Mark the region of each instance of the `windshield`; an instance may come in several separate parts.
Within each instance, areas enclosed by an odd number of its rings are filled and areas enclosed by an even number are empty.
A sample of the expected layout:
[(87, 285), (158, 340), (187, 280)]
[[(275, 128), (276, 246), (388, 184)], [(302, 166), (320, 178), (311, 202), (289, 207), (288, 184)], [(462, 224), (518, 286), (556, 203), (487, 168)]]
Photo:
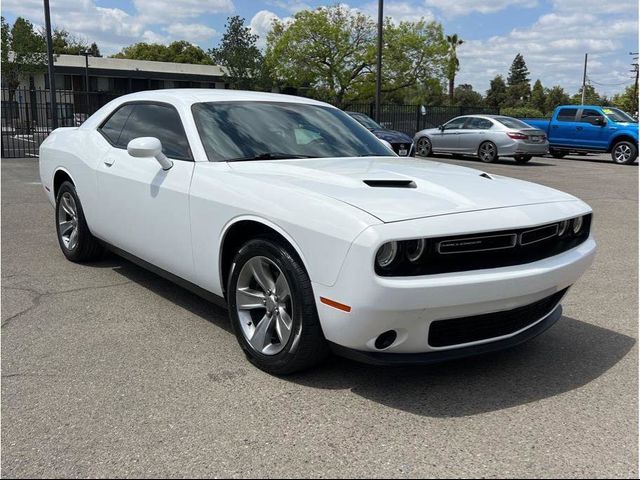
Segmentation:
[(349, 113), (349, 115), (356, 119), (362, 125), (369, 129), (382, 129), (382, 127), (372, 119), (366, 115), (358, 113)]
[(281, 102), (258, 102), (238, 101), (234, 102), (210, 102), (193, 104), (192, 109), (198, 130), (209, 161), (273, 160), (277, 159), (373, 156), (390, 156), (394, 155), (379, 140), (343, 111), (335, 108), (308, 104)]
[(496, 120), (505, 126), (509, 128), (520, 129), (529, 129), (533, 127), (521, 121), (514, 118), (508, 117), (495, 117), (495, 121)]
[(602, 110), (609, 119), (616, 122), (637, 122), (632, 117), (625, 112), (617, 108), (605, 107)]

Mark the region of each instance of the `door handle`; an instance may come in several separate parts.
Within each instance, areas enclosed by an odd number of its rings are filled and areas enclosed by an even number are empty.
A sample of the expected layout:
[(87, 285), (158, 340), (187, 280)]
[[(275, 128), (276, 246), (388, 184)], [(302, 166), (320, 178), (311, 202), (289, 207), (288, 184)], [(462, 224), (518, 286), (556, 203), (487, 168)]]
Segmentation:
[(108, 158), (104, 160), (104, 164), (109, 167), (112, 166), (115, 160), (116, 159), (112, 157), (108, 157)]
[(580, 131), (583, 130), (583, 127), (579, 126), (575, 128), (577, 129), (576, 130)]
[(552, 125), (553, 130), (554, 129), (557, 129), (558, 127), (558, 125)]

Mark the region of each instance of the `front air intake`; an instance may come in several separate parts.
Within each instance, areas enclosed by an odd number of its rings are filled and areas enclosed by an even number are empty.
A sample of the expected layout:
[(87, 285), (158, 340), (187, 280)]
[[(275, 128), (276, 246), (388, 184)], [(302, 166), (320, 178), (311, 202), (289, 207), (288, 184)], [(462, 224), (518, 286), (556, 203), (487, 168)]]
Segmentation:
[(415, 182), (411, 180), (363, 180), (364, 183), (371, 187), (378, 188), (417, 188)]

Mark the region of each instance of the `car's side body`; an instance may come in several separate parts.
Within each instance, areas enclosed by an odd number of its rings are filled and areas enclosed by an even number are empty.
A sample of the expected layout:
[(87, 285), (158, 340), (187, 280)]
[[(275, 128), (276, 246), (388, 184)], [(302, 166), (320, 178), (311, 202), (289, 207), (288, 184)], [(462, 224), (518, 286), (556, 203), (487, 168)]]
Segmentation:
[[(375, 267), (378, 250), (387, 243), (404, 240), (449, 238), (506, 235), (517, 239), (525, 233), (573, 219), (590, 217), (591, 209), (583, 202), (567, 194), (541, 186), (460, 167), (411, 158), (385, 157), (315, 158), (233, 162), (209, 161), (191, 110), (195, 103), (226, 101), (296, 103), (334, 108), (312, 100), (272, 94), (194, 90), (167, 90), (129, 95), (113, 101), (76, 128), (62, 128), (53, 132), (40, 148), (40, 176), (47, 196), (53, 205), (63, 180), (73, 182), (90, 231), (99, 240), (195, 288), (227, 300), (230, 294), (226, 289), (235, 252), (255, 235), (268, 232), (294, 251), (309, 276), (323, 336), (337, 348), (372, 354), (446, 354), (467, 348), (515, 342), (542, 321), (558, 320), (560, 298), (592, 262), (596, 247), (588, 225), (580, 243), (524, 261), (517, 259), (503, 265), (491, 264), (492, 255), (485, 256), (486, 265), (461, 271), (384, 276)], [(170, 157), (174, 167), (163, 171), (154, 158), (133, 158), (125, 148), (108, 140), (103, 127), (120, 108), (149, 104), (169, 115), (178, 115), (187, 147), (182, 158)], [(442, 346), (430, 345), (428, 333), (433, 322), (505, 311), (553, 297), (548, 309), (523, 327), (495, 337)], [(387, 330), (394, 329), (398, 338), (381, 348), (375, 341)], [(133, 116), (151, 108), (131, 107)], [(154, 127), (159, 138), (165, 134), (161, 125)], [(146, 133), (149, 126), (139, 124), (135, 127)]]
[(494, 115), (467, 115), (454, 118), (440, 127), (422, 130), (416, 133), (414, 137), (414, 144), (425, 138), (429, 139), (432, 153), (450, 153), (466, 155), (479, 155), (481, 144), (491, 142), (497, 149), (497, 156), (513, 157), (520, 155), (542, 155), (548, 152), (548, 144), (545, 132), (536, 128), (508, 126), (500, 122), (512, 119), (508, 117)]

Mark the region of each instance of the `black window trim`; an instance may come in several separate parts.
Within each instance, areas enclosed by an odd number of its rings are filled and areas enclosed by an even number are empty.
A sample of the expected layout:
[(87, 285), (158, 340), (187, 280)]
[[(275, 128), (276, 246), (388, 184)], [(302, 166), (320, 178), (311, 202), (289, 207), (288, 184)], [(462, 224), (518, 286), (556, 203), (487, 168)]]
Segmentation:
[[(475, 130), (489, 130), (495, 126), (495, 124), (489, 119), (485, 117), (479, 116), (472, 116), (474, 115), (467, 117), (467, 121), (463, 125), (462, 129)], [(481, 120), (489, 122), (490, 126), (487, 128), (480, 128), (476, 127), (472, 128), (467, 128), (467, 126), (474, 120)]]
[[(176, 107), (170, 103), (166, 102), (150, 100), (134, 100), (132, 101), (128, 101), (121, 104), (116, 108), (100, 123), (96, 129), (109, 144), (113, 147), (122, 150), (127, 150), (127, 148), (116, 145), (112, 142), (102, 130), (102, 127), (110, 120), (112, 116), (122, 108), (128, 105), (154, 105), (172, 108), (178, 116), (187, 144), (189, 151), (189, 156), (185, 157), (171, 156), (167, 155), (167, 157), (173, 160), (187, 161), (194, 162), (191, 145), (188, 137), (180, 114)], [(126, 124), (126, 121), (122, 128), (127, 125)]]

